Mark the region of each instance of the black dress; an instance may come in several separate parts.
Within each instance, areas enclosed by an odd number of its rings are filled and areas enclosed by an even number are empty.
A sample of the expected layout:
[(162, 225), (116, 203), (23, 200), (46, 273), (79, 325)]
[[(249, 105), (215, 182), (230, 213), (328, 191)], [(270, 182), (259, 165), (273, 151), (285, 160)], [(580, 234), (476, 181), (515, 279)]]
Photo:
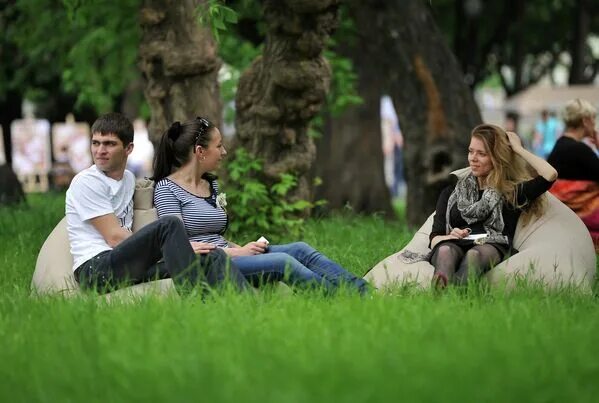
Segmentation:
[[(507, 236), (508, 240), (508, 245), (504, 245), (495, 243), (488, 243), (498, 249), (501, 255), (502, 261), (507, 255), (511, 255), (518, 252), (513, 247), (513, 239), (518, 221), (523, 208), (529, 203), (533, 201), (547, 191), (553, 183), (540, 176), (521, 183), (517, 185), (517, 202), (521, 207), (517, 208), (508, 203), (504, 203), (502, 211), (502, 215), (504, 223), (503, 235)], [(429, 239), (429, 248), (432, 240), (435, 236), (446, 235), (446, 212), (448, 205), (448, 200), (456, 185), (452, 185), (447, 187), (442, 191), (438, 200), (431, 233)], [(469, 224), (464, 220), (455, 203), (450, 212), (450, 223), (452, 227), (463, 228), (468, 227), (472, 229), (472, 234), (479, 234), (486, 233), (482, 221), (471, 224)], [(437, 247), (445, 242), (451, 242), (456, 243), (466, 250), (474, 246), (474, 243), (462, 242), (459, 240), (448, 240), (437, 243), (430, 256), (432, 256)], [(482, 195), (483, 191), (479, 190), (479, 200)]]

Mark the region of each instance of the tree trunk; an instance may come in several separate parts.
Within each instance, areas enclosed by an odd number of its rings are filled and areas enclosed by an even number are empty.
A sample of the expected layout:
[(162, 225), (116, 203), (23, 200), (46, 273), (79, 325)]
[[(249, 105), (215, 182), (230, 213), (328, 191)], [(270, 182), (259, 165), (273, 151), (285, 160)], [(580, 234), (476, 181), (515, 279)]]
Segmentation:
[(17, 177), (10, 167), (9, 165), (0, 165), (0, 206), (17, 204), (25, 201), (25, 195), (21, 185)]
[(574, 8), (573, 31), (570, 54), (572, 61), (569, 73), (569, 84), (571, 85), (588, 83), (584, 72), (586, 65), (584, 60), (587, 47), (586, 43), (590, 27), (590, 19), (589, 4), (588, 0), (577, 0)]
[(7, 164), (10, 165), (12, 161), (11, 123), (15, 120), (21, 118), (21, 107), (23, 100), (21, 94), (13, 91), (8, 91), (5, 96), (4, 101), (0, 103), (0, 123), (2, 127), (5, 154)]
[(407, 200), (407, 222), (414, 226), (420, 225), (434, 210), (439, 193), (447, 183), (448, 174), (453, 170), (467, 165), (467, 148), (472, 128), (481, 122), (480, 113), (469, 88), (463, 81), (461, 72), (455, 57), (450, 50), (424, 2), (420, 0), (396, 0), (392, 1), (372, 0), (362, 5), (362, 11), (355, 16), (370, 22), (379, 33), (379, 47), (384, 50), (385, 57), (370, 62), (380, 64), (389, 82), (390, 93), (396, 107), (405, 142), (404, 154), (405, 172), (408, 187)]
[(294, 173), (298, 179), (298, 186), (289, 196), (293, 198), (310, 199), (308, 172), (314, 160), (315, 148), (312, 139), (308, 135), (308, 124), (321, 108), (329, 87), (330, 69), (322, 54), (326, 41), (338, 22), (337, 9), (339, 0), (264, 0), (262, 4), (267, 31), (263, 55), (256, 59), (240, 78), (236, 99), (236, 120), (237, 142), (253, 155), (264, 160), (264, 180), (268, 183), (276, 182), (282, 173)]
[(221, 65), (215, 44), (209, 30), (198, 25), (196, 8), (200, 2), (192, 0), (144, 0), (140, 14), (140, 21), (142, 28), (142, 39), (140, 45), (140, 68), (146, 81), (144, 93), (150, 107), (152, 116), (148, 127), (151, 140), (156, 144), (164, 131), (172, 122), (189, 120), (199, 115), (206, 117), (217, 125), (221, 124), (221, 104), (217, 74)]
[[(356, 29), (360, 34), (353, 41), (353, 45), (340, 46), (339, 54), (352, 60), (355, 72), (358, 77), (358, 93), (363, 99), (363, 104), (350, 107), (339, 116), (327, 118), (327, 128), (322, 138), (317, 141), (317, 162), (315, 166), (315, 174), (323, 179), (323, 184), (315, 189), (315, 199), (326, 199), (326, 209), (339, 209), (348, 204), (357, 212), (364, 213), (382, 212), (389, 216), (393, 215), (389, 190), (385, 184), (380, 112), (380, 100), (383, 93), (384, 77), (377, 63), (372, 61), (377, 57), (385, 57), (383, 49), (375, 49), (370, 46), (373, 37), (379, 34), (369, 23), (364, 26), (357, 25)], [(360, 19), (356, 23), (367, 22)]]

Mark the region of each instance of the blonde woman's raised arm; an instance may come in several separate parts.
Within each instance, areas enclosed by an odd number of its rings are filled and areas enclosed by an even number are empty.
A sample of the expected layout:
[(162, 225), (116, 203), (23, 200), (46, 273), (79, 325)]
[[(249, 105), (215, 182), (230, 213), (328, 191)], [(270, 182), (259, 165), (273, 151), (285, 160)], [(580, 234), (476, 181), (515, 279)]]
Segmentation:
[(516, 133), (507, 131), (507, 133), (510, 145), (515, 153), (520, 156), (536, 170), (538, 174), (548, 181), (555, 181), (558, 175), (556, 169), (545, 160), (535, 155), (523, 147), (520, 138)]

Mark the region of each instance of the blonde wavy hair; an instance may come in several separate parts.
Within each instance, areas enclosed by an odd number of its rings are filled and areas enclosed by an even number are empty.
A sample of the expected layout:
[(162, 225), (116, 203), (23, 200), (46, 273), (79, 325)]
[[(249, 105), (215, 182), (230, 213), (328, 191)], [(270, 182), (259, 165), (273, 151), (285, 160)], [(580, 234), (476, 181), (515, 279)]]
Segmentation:
[(534, 169), (522, 158), (514, 153), (510, 145), (506, 131), (498, 126), (490, 124), (485, 124), (475, 127), (470, 135), (479, 139), (484, 143), (486, 150), (492, 161), (493, 167), (486, 179), (487, 186), (494, 188), (502, 194), (505, 200), (514, 206), (523, 209), (521, 217), (524, 225), (527, 225), (533, 217), (537, 218), (541, 216), (545, 210), (546, 198), (544, 195), (525, 205), (517, 204), (517, 185), (522, 182), (533, 178)]
[(578, 98), (568, 102), (565, 107), (562, 113), (562, 117), (566, 127), (568, 128), (575, 129), (582, 127), (584, 118), (592, 118), (596, 117), (597, 113), (596, 109), (590, 102), (583, 99)]

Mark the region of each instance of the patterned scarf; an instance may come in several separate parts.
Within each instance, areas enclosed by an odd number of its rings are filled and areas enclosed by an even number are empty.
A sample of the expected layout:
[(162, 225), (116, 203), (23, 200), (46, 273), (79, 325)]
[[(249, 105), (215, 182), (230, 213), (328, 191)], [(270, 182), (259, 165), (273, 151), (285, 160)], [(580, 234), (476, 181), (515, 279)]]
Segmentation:
[(457, 204), (457, 208), (464, 220), (469, 224), (483, 222), (483, 227), (488, 235), (483, 241), (489, 242), (508, 245), (508, 237), (502, 234), (504, 227), (504, 223), (502, 214), (503, 202), (503, 197), (496, 189), (490, 188), (483, 189), (482, 197), (478, 200), (479, 192), (479, 188), (477, 179), (474, 175), (470, 174), (458, 181), (454, 190), (449, 198), (446, 213), (446, 230), (449, 234), (453, 228), (450, 225), (450, 212), (453, 206)]
[[(450, 212), (455, 204), (463, 219), (469, 224), (477, 223), (482, 221), (487, 237), (480, 239), (475, 242), (484, 243), (490, 242), (507, 245), (509, 244), (507, 236), (503, 235), (504, 223), (502, 214), (503, 202), (503, 197), (496, 189), (490, 188), (483, 189), (482, 197), (478, 201), (479, 193), (478, 179), (470, 173), (458, 181), (448, 200), (446, 211), (446, 233), (449, 234), (452, 229), (450, 222)], [(430, 259), (432, 251), (426, 254), (405, 250), (398, 256), (399, 260), (405, 263), (413, 263)]]

